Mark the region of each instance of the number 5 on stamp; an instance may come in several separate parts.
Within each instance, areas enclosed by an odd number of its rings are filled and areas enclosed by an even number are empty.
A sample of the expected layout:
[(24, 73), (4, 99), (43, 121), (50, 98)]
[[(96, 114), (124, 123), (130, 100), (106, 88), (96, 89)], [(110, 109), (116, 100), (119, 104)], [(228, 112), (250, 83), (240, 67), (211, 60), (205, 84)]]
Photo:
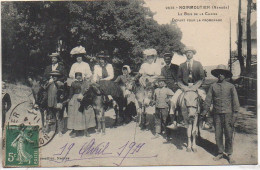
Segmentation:
[(10, 125), (6, 126), (6, 133), (5, 154), (5, 167), (18, 167), (27, 166), (25, 167), (32, 166), (39, 166), (39, 148), (38, 144), (39, 134), (38, 126), (27, 126), (22, 124), (20, 125)]

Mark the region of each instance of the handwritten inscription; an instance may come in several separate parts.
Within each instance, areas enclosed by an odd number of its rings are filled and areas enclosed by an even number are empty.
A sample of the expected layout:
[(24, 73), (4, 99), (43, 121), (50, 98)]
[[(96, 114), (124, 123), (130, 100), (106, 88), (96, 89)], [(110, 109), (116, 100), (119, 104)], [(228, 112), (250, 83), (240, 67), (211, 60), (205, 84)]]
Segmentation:
[(140, 143), (128, 141), (124, 143), (124, 144), (120, 146), (116, 146), (116, 149), (112, 149), (112, 143), (108, 142), (100, 142), (102, 143), (97, 142), (95, 138), (94, 138), (89, 141), (85, 142), (86, 143), (80, 145), (77, 143), (67, 143), (62, 146), (63, 147), (58, 148), (58, 151), (54, 154), (52, 155), (56, 157), (56, 159), (52, 158), (53, 159), (44, 159), (44, 158), (41, 160), (46, 160), (58, 163), (62, 163), (81, 160), (102, 159), (110, 159), (116, 162), (112, 163), (117, 166), (121, 166), (126, 159), (135, 159), (150, 158), (154, 158), (158, 156), (158, 155), (147, 156), (143, 156), (142, 154), (137, 155), (137, 153), (140, 153), (145, 147), (145, 143)]

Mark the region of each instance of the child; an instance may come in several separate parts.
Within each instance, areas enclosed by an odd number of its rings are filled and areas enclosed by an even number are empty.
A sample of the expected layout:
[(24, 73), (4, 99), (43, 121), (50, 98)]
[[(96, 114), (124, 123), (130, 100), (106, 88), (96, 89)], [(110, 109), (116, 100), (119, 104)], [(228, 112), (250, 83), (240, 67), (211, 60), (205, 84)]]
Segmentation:
[(81, 88), (83, 84), (82, 72), (76, 72), (75, 75), (75, 80), (76, 81), (72, 82), (70, 90), (69, 97), (70, 100), (68, 106), (68, 121), (67, 128), (72, 130), (71, 134), (69, 135), (73, 138), (79, 135), (80, 131), (85, 130), (85, 114), (83, 114), (83, 111), (79, 110), (81, 104), (79, 98), (81, 92)]
[(158, 88), (156, 88), (154, 93), (155, 111), (155, 133), (156, 133), (154, 138), (158, 138), (160, 133), (163, 131), (166, 133), (167, 141), (168, 139), (168, 133), (166, 128), (167, 122), (166, 123), (167, 118), (169, 115), (169, 103), (170, 99), (174, 94), (174, 92), (168, 88), (166, 86), (165, 80), (166, 80), (164, 76), (159, 76), (158, 79)]
[(133, 80), (131, 79), (133, 79), (131, 75), (130, 76), (131, 71), (130, 67), (128, 65), (124, 65), (122, 68), (122, 71), (123, 75), (118, 76), (114, 82), (119, 83), (123, 91), (125, 97), (126, 93), (127, 88), (126, 90), (126, 84), (131, 81)]
[(225, 152), (227, 155), (227, 159), (231, 165), (236, 162), (232, 159), (232, 151), (233, 153), (232, 143), (234, 123), (233, 119), (237, 114), (239, 110), (239, 102), (237, 92), (234, 85), (230, 83), (225, 80), (227, 78), (232, 78), (232, 73), (223, 65), (219, 65), (217, 68), (211, 71), (212, 75), (218, 78), (217, 82), (211, 85), (207, 94), (205, 102), (204, 110), (202, 114), (205, 115), (209, 110), (213, 101), (213, 113), (214, 111), (213, 117), (215, 129), (215, 136), (216, 142), (218, 149), (218, 155), (212, 159), (216, 160), (215, 161), (219, 160), (224, 157), (223, 134), (225, 134)]
[(127, 105), (125, 111), (126, 115), (125, 120), (126, 118), (125, 122), (128, 123), (132, 120), (132, 117), (136, 116), (137, 112), (136, 114), (135, 97), (135, 95), (132, 90), (133, 90), (132, 84), (133, 78), (130, 74), (131, 72), (131, 70), (129, 66), (128, 65), (124, 65), (122, 68), (122, 71), (123, 75), (118, 76), (115, 82), (120, 84), (120, 86), (123, 92), (123, 94), (126, 99)]
[(55, 127), (52, 125), (55, 123), (55, 119), (57, 111), (57, 93), (58, 89), (62, 87), (64, 85), (63, 83), (59, 81), (60, 76), (61, 78), (61, 74), (59, 71), (55, 70), (56, 71), (52, 71), (49, 73), (50, 79), (46, 85), (47, 93), (47, 108), (46, 125), (46, 132), (53, 131), (55, 130)]

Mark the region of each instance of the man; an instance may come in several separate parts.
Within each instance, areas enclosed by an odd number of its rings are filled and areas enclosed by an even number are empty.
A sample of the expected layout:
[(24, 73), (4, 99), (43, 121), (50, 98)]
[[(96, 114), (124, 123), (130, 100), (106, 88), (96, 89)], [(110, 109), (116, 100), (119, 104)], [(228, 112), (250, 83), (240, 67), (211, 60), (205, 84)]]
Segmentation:
[[(177, 78), (178, 76), (178, 86), (182, 89), (179, 89), (177, 90), (172, 98), (171, 102), (172, 106), (172, 110), (173, 112), (176, 108), (177, 102), (179, 96), (182, 92), (187, 90), (192, 89), (196, 90), (196, 88), (201, 86), (205, 77), (204, 71), (202, 66), (200, 62), (193, 59), (193, 55), (197, 54), (196, 53), (196, 51), (194, 48), (190, 47), (186, 47), (185, 50), (185, 54), (187, 59), (186, 62), (182, 63), (179, 68)], [(198, 89), (198, 94), (204, 101), (206, 96), (204, 91), (200, 89)]]
[(108, 60), (109, 56), (107, 55), (102, 51), (98, 54), (97, 58), (98, 60), (98, 64), (95, 65), (94, 68), (93, 78), (94, 82), (103, 81), (101, 80), (108, 81), (109, 81), (113, 79), (114, 77), (114, 70), (112, 64), (108, 63)]
[(179, 66), (175, 64), (172, 64), (171, 62), (173, 55), (172, 53), (165, 53), (164, 56), (164, 61), (166, 65), (161, 69), (161, 75), (165, 77), (166, 79), (165, 81), (168, 88), (169, 88), (174, 92), (176, 91), (178, 87), (177, 86), (177, 78), (178, 70)]
[[(209, 110), (212, 103), (213, 103), (213, 110), (214, 114), (213, 115), (215, 130), (215, 136), (216, 142), (218, 149), (218, 155), (212, 159), (216, 160), (215, 161), (219, 160), (224, 157), (224, 150), (227, 155), (227, 158), (230, 164), (234, 164), (235, 162), (232, 157), (233, 148), (232, 143), (234, 123), (234, 117), (236, 117), (239, 110), (239, 101), (238, 97), (237, 92), (234, 85), (230, 83), (225, 80), (227, 78), (232, 78), (232, 73), (223, 65), (219, 65), (217, 68), (211, 71), (212, 75), (218, 78), (218, 82), (211, 85), (207, 94), (204, 108), (203, 115), (206, 115)], [(225, 149), (223, 143), (223, 135), (225, 135)]]
[[(178, 89), (177, 81), (177, 77), (179, 66), (171, 63), (173, 55), (172, 53), (165, 53), (164, 56), (164, 61), (166, 65), (162, 68), (161, 73), (161, 75), (165, 77), (166, 78), (165, 82), (168, 88), (169, 88), (174, 92), (176, 92)], [(174, 122), (173, 123), (170, 127), (169, 125), (168, 127), (173, 129), (177, 127), (175, 126), (176, 122), (175, 123), (176, 118), (174, 112), (170, 109), (170, 122)], [(170, 105), (169, 108), (170, 108), (172, 107)], [(169, 123), (168, 121), (167, 124)]]
[(44, 72), (44, 81), (49, 81), (51, 79), (50, 74), (53, 71), (59, 71), (61, 73), (61, 77), (59, 79), (60, 82), (64, 82), (67, 77), (66, 78), (67, 74), (65, 68), (62, 63), (59, 62), (60, 58), (61, 60), (59, 53), (52, 53), (52, 54), (48, 56), (52, 58), (51, 59), (52, 64), (46, 67), (45, 71)]

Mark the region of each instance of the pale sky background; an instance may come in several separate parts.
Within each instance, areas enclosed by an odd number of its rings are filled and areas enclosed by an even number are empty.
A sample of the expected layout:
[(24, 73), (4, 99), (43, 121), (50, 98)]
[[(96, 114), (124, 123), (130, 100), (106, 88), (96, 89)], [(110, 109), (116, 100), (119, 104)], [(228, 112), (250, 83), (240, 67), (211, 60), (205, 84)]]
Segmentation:
[[(185, 45), (189, 46), (193, 46), (197, 51), (197, 53), (194, 57), (194, 59), (198, 60), (205, 66), (209, 65), (228, 64), (229, 56), (229, 45), (230, 17), (231, 19), (231, 31), (232, 39), (231, 37), (232, 50), (235, 50), (237, 47), (236, 43), (237, 39), (237, 31), (238, 5), (238, 0), (145, 0), (146, 3), (145, 6), (150, 8), (152, 12), (155, 12), (154, 19), (160, 24), (166, 24), (171, 22), (172, 18), (178, 19), (197, 18), (204, 18), (215, 19), (222, 18), (223, 22), (177, 22), (177, 24), (181, 29), (183, 34), (182, 41)], [(221, 9), (217, 10), (212, 9), (208, 10), (184, 10), (174, 9), (166, 10), (166, 6), (173, 6), (175, 7), (181, 5), (196, 5), (194, 6), (203, 5), (210, 6), (214, 5), (219, 6), (225, 6), (229, 5), (229, 10), (225, 10)], [(191, 12), (218, 12), (217, 16), (178, 16), (177, 13), (182, 11)], [(246, 15), (247, 0), (242, 0), (242, 15)]]

